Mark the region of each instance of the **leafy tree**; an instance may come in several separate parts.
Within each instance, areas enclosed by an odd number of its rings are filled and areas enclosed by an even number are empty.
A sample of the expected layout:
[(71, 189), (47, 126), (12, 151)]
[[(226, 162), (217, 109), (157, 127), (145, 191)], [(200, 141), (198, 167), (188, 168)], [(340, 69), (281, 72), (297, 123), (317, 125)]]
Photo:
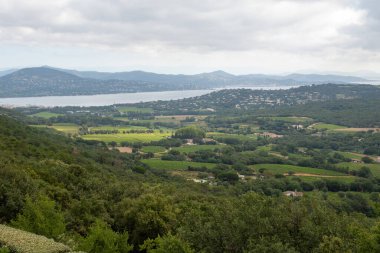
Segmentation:
[(146, 250), (147, 253), (192, 253), (194, 252), (188, 244), (177, 237), (173, 235), (169, 234), (163, 237), (159, 236), (153, 240), (151, 239), (147, 239), (141, 247), (140, 245), (140, 250)]
[(0, 253), (11, 253), (11, 252), (8, 248), (4, 247), (1, 247), (0, 245)]
[(373, 159), (367, 156), (364, 156), (364, 158), (363, 156), (361, 160), (365, 163), (373, 163)]
[(297, 251), (292, 247), (287, 244), (285, 244), (278, 240), (278, 238), (274, 238), (274, 240), (270, 238), (263, 238), (265, 237), (261, 238), (257, 241), (253, 240), (250, 241), (248, 246), (244, 253), (297, 253)]
[(323, 239), (319, 246), (319, 247), (316, 251), (316, 252), (321, 253), (340, 253), (347, 252), (348, 249), (346, 248), (345, 247), (343, 242), (341, 238), (334, 236), (323, 236)]
[(175, 136), (176, 138), (185, 139), (204, 138), (205, 136), (205, 132), (199, 128), (194, 126), (190, 126), (182, 128), (178, 129), (175, 133)]
[(126, 253), (130, 252), (133, 248), (133, 246), (129, 245), (128, 242), (129, 237), (127, 232), (120, 234), (115, 232), (104, 222), (100, 220), (96, 220), (94, 224), (90, 228), (88, 235), (82, 241), (79, 246), (79, 250), (82, 250), (91, 253)]
[(362, 167), (361, 167), (357, 173), (358, 176), (361, 177), (367, 178), (372, 177), (372, 173), (369, 167), (364, 166)]
[(33, 200), (29, 197), (26, 198), (25, 206), (20, 214), (11, 223), (11, 225), (17, 228), (56, 239), (65, 232), (65, 223), (63, 215), (57, 207), (54, 201), (42, 196), (35, 200)]

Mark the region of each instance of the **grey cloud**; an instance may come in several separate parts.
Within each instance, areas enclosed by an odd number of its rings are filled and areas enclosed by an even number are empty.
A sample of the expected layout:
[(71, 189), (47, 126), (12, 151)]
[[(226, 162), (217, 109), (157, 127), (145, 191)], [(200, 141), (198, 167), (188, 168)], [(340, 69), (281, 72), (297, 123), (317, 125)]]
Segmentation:
[[(336, 9), (341, 9), (349, 15), (355, 15), (355, 9), (347, 10), (345, 1), (333, 0), (329, 1), (325, 0), (314, 1), (296, 0), (289, 1), (275, 0), (262, 1), (244, 0), (237, 1), (231, 0), (201, 0), (187, 1), (165, 0), (114, 0), (110, 1), (98, 0), (87, 0), (73, 1), (58, 0), (54, 1), (0, 0), (0, 41), (7, 41), (45, 43), (76, 45), (89, 45), (116, 48), (152, 47), (193, 50), (201, 52), (226, 51), (246, 51), (260, 49), (286, 51), (313, 51), (328, 47), (346, 46), (351, 44), (350, 37), (339, 36), (338, 30), (348, 30), (357, 37), (363, 29), (359, 30), (347, 20), (347, 24), (334, 19)], [(371, 27), (365, 28), (372, 31), (372, 36), (376, 37), (375, 29), (378, 25), (375, 18), (373, 24), (369, 23)], [(375, 8), (379, 8), (375, 0), (371, 1)]]

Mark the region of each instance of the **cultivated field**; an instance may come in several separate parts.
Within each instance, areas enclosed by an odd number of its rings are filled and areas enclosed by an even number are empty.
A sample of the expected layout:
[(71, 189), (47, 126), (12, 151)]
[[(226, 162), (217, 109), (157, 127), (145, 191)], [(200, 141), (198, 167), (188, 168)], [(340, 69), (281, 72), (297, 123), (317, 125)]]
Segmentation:
[(153, 168), (159, 169), (178, 170), (185, 170), (189, 167), (187, 166), (198, 167), (203, 167), (211, 168), (215, 166), (216, 166), (216, 164), (210, 163), (204, 163), (185, 161), (167, 161), (155, 159), (146, 159), (141, 161)]
[(142, 147), (141, 151), (147, 153), (161, 153), (166, 151), (167, 150), (163, 147), (159, 146), (145, 146), (143, 147)]
[(372, 173), (375, 177), (380, 177), (380, 164), (378, 163), (369, 164), (359, 163), (347, 162), (343, 162), (345, 163), (339, 163), (338, 166), (345, 168), (347, 167), (348, 168), (351, 170), (358, 170), (364, 166), (369, 168)]
[(115, 142), (119, 143), (124, 142), (129, 142), (133, 143), (138, 142), (145, 142), (157, 141), (167, 137), (171, 136), (171, 133), (167, 132), (160, 133), (160, 131), (156, 130), (155, 129), (154, 133), (130, 133), (122, 134), (124, 133), (114, 134), (91, 134), (83, 135), (80, 137), (86, 140), (94, 140), (106, 142), (106, 143)]
[(225, 145), (186, 145), (179, 147), (175, 147), (171, 149), (176, 150), (184, 153), (188, 153), (195, 152), (201, 150), (213, 150), (217, 148), (223, 148), (228, 147)]
[(312, 128), (320, 130), (326, 129), (327, 130), (331, 130), (344, 129), (348, 127), (333, 124), (317, 123), (312, 126)]

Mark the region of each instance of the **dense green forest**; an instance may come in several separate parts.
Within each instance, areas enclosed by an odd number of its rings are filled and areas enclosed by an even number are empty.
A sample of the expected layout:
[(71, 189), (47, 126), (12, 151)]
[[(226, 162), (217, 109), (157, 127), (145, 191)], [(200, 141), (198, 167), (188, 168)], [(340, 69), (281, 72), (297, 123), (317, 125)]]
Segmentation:
[[(379, 106), (377, 88), (373, 86), (358, 87), (333, 85), (328, 87), (322, 85), (282, 91), (252, 91), (252, 94), (278, 94), (269, 101), (279, 101), (280, 97), (290, 99), (289, 94), (304, 96), (303, 101), (268, 106), (267, 101), (248, 107), (236, 106), (235, 101), (245, 101), (236, 97), (242, 90), (221, 91), (204, 97), (176, 101), (84, 108), (71, 107), (53, 108), (19, 108), (15, 110), (0, 109), (0, 223), (8, 226), (51, 238), (75, 250), (87, 252), (345, 252), (380, 252), (380, 135), (378, 110), (365, 111)], [(7, 242), (0, 234), (0, 244), (7, 253)], [(222, 98), (217, 105), (209, 96)], [(228, 98), (236, 100), (225, 106), (223, 101)]]

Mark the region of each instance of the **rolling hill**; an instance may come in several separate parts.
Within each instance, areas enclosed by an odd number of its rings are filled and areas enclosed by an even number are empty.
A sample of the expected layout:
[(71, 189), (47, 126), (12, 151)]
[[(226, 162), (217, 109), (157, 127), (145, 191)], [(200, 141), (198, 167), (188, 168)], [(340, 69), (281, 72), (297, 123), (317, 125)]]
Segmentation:
[(230, 87), (259, 86), (272, 86), (306, 85), (328, 83), (341, 83), (364, 82), (367, 80), (359, 77), (331, 75), (315, 75), (293, 74), (285, 76), (265, 75), (258, 74), (252, 75), (235, 75), (227, 73), (223, 71), (217, 71), (192, 75), (182, 75), (160, 74), (141, 71), (121, 72), (113, 73), (90, 71), (82, 71), (61, 69), (46, 66), (42, 67), (26, 68), (14, 71), (2, 72), (6, 74), (0, 77), (0, 97), (50, 96), (81, 95), (107, 94), (158, 91), (178, 90), (205, 89)]

